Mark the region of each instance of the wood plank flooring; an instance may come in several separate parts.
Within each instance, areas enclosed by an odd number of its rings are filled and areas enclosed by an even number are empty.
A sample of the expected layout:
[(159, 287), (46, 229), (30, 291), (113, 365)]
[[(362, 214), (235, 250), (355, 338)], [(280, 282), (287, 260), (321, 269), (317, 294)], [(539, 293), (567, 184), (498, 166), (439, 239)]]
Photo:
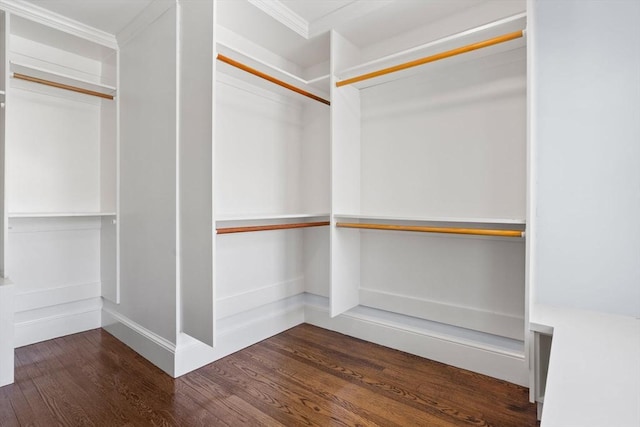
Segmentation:
[(0, 426), (263, 426), (470, 426), (537, 426), (535, 406), (528, 403), (528, 389), (308, 325), (300, 325), (177, 379), (171, 378), (103, 330), (98, 329), (16, 349), (16, 384), (0, 387)]

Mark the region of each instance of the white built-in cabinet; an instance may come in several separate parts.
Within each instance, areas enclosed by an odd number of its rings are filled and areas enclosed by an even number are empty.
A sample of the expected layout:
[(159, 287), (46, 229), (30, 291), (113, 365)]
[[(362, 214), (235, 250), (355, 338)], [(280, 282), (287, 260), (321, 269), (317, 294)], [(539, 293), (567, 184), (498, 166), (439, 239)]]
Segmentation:
[(3, 190), (2, 265), (3, 275), (15, 283), (14, 301), (15, 345), (20, 346), (76, 331), (100, 327), (101, 296), (117, 302), (118, 297), (117, 274), (117, 102), (114, 98), (117, 82), (117, 50), (6, 11), (3, 21), (3, 106)]

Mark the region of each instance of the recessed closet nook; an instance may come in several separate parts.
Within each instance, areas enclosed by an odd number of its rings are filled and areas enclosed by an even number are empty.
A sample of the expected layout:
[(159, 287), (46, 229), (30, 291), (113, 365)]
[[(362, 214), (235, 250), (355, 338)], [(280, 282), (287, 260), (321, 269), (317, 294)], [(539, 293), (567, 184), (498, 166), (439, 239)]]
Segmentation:
[(9, 383), (12, 348), (101, 326), (172, 376), (179, 376), (279, 332), (305, 322), (523, 385), (529, 385), (529, 339), (527, 313), (527, 20), (525, 1), (342, 1), (332, 2), (232, 0), (202, 1), (140, 1), (140, 11), (113, 35), (94, 29), (26, 2), (5, 0), (0, 3), (2, 58), (0, 62), (2, 223), (0, 238), (2, 282), (0, 289), (0, 363)]

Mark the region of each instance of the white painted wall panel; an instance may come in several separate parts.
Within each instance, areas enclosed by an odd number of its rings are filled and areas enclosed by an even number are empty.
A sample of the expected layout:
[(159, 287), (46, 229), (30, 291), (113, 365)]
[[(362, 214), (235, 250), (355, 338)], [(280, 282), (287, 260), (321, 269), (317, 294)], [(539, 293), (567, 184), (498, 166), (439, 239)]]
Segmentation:
[(526, 176), (526, 81), (524, 49), (506, 52), (499, 58), (490, 57), (449, 68), (441, 68), (437, 74), (429, 73), (427, 64), (424, 74), (362, 90), (362, 167), (361, 190), (362, 212), (394, 216), (477, 218), (525, 218)]
[(117, 122), (117, 100), (101, 100), (100, 117), (100, 189), (100, 212), (115, 213), (117, 208)]
[(18, 295), (68, 286), (100, 283), (100, 218), (81, 218), (15, 218), (10, 221), (7, 256), (8, 267)]
[(180, 33), (180, 47), (181, 51), (180, 80), (179, 145), (180, 151), (179, 178), (180, 200), (180, 297), (181, 323), (180, 330), (212, 346), (214, 337), (213, 240), (213, 174), (212, 165), (213, 125), (213, 86), (214, 72), (211, 54), (214, 50), (214, 19), (213, 2), (188, 1), (181, 4)]
[[(101, 78), (101, 61), (85, 56), (74, 51), (74, 44), (81, 39), (38, 24), (29, 23), (33, 28), (18, 35), (14, 33), (21, 22), (25, 23), (30, 22), (25, 19), (12, 15), (10, 46), (10, 60), (22, 64), (46, 69), (54, 72), (97, 83), (103, 82)], [(51, 40), (57, 35), (62, 35), (66, 39), (62, 44), (63, 48), (56, 46), (56, 42)], [(114, 85), (116, 80), (108, 80), (103, 83)], [(106, 53), (110, 49), (102, 48)]]
[[(423, 16), (423, 22), (428, 24), (406, 31), (373, 44), (362, 49), (363, 62), (377, 59), (384, 56), (393, 54), (404, 49), (409, 49), (415, 46), (473, 28), (510, 16), (526, 11), (526, 0), (486, 0), (469, 2), (467, 7), (454, 13), (444, 15), (435, 20), (430, 16)], [(456, 3), (448, 1), (444, 3)]]
[[(332, 130), (331, 139), (332, 173), (331, 182), (332, 214), (360, 213), (361, 143), (361, 104), (360, 93), (357, 89), (348, 86), (340, 88), (335, 87), (335, 75), (331, 84), (331, 122)], [(330, 246), (331, 250), (331, 276), (330, 289), (331, 315), (335, 316), (357, 305), (359, 300), (358, 291), (360, 284), (360, 238), (359, 233), (337, 229), (332, 221)], [(340, 34), (334, 31), (331, 35), (331, 60), (332, 74), (348, 65), (352, 65), (359, 57), (359, 50)]]
[(300, 181), (302, 148), (302, 113), (301, 106), (273, 93), (263, 92), (245, 83), (225, 77), (223, 81), (218, 81), (216, 85), (216, 120), (215, 139), (216, 143), (215, 186), (216, 216), (235, 215), (300, 213), (304, 207)]
[(522, 316), (524, 308), (524, 244), (522, 240), (493, 239), (489, 238), (437, 236), (420, 233), (362, 231), (362, 287), (370, 289), (492, 311), (506, 314)]
[(331, 129), (330, 118), (330, 107), (315, 101), (311, 100), (305, 103), (302, 114), (303, 128), (301, 145), (302, 149), (299, 171), (301, 183), (301, 193), (303, 211), (310, 213), (329, 213), (331, 204), (331, 148), (330, 133)]
[(218, 300), (231, 296), (288, 281), (295, 280), (302, 280), (304, 274), (303, 265), (303, 236), (304, 230), (278, 230), (272, 231), (218, 235), (217, 239), (216, 282), (217, 286), (216, 295)]
[[(100, 109), (98, 104), (87, 101), (83, 95), (64, 96), (52, 95), (63, 91), (57, 89), (34, 92), (34, 84), (18, 83), (14, 81), (11, 96), (11, 108), (7, 109), (9, 125), (7, 129), (7, 155), (11, 160), (7, 165), (7, 203), (9, 212), (98, 212), (100, 207)], [(38, 84), (37, 89), (44, 88)]]
[(114, 302), (119, 302), (120, 290), (118, 285), (117, 234), (117, 221), (115, 216), (106, 216), (101, 219), (100, 242), (100, 276), (101, 290), (99, 295)]
[[(421, 233), (375, 231), (363, 231), (361, 235), (361, 289), (406, 300), (404, 306), (396, 306), (394, 311), (418, 317), (519, 339), (523, 339), (524, 324), (522, 320), (524, 311), (524, 241), (517, 239), (498, 239), (479, 237), (440, 236)], [(516, 319), (514, 328), (505, 329), (500, 317), (479, 323), (475, 311)], [(424, 310), (410, 309), (423, 306)], [(386, 305), (375, 307), (390, 309)]]
[(21, 346), (93, 328), (100, 327), (101, 291), (101, 217), (60, 217), (56, 218), (14, 218), (9, 221), (10, 228), (7, 245), (7, 268), (16, 284), (11, 313), (15, 312), (15, 345)]
[(120, 98), (120, 210), (121, 302), (119, 309), (121, 314), (171, 342), (176, 341), (176, 264), (177, 260), (176, 223), (176, 54), (176, 9), (172, 7), (121, 48), (120, 55), (121, 66), (119, 94)]
[(640, 51), (640, 4), (636, 1), (592, 1), (569, 0), (559, 2), (533, 1), (534, 24), (531, 35), (534, 41), (532, 86), (533, 106), (532, 128), (533, 136), (536, 209), (533, 213), (536, 231), (534, 235), (534, 302), (545, 304), (588, 309), (640, 317), (640, 169), (637, 164), (640, 157)]
[(330, 242), (330, 227), (315, 227), (306, 229), (304, 233), (303, 247), (304, 287), (306, 292), (325, 297), (329, 297), (330, 291), (330, 263), (331, 259)]

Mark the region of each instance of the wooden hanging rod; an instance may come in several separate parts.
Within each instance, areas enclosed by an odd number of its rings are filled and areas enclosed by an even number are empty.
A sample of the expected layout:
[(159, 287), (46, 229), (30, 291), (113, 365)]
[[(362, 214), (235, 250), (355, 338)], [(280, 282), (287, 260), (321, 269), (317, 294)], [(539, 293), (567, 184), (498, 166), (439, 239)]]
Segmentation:
[(265, 231), (275, 230), (290, 229), (303, 228), (323, 226), (327, 226), (331, 223), (328, 221), (323, 221), (319, 222), (312, 222), (296, 223), (280, 224), (257, 226), (236, 227), (218, 228), (216, 229), (217, 234), (221, 234), (238, 233), (244, 232)]
[(337, 82), (335, 86), (339, 87), (355, 83), (399, 71), (436, 61), (465, 53), (491, 46), (519, 38), (524, 35), (524, 31), (520, 30), (515, 32), (509, 33), (486, 40), (457, 48), (401, 64), (357, 76)]
[(309, 92), (299, 88), (262, 72), (232, 59), (221, 54), (217, 54), (217, 59), (230, 65), (261, 78), (297, 93), (310, 98), (327, 105), (330, 105), (330, 101), (324, 99)]
[(52, 81), (30, 76), (24, 74), (18, 73), (13, 73), (14, 78), (32, 82), (45, 85), (67, 90), (75, 92), (107, 99), (113, 100), (114, 96), (112, 95), (81, 88)]
[(452, 234), (475, 235), (505, 237), (524, 237), (524, 232), (519, 230), (478, 229), (447, 227), (423, 226), (410, 226), (400, 225), (378, 224), (356, 223), (344, 223), (338, 222), (335, 227), (352, 228), (381, 230), (404, 231), (420, 232), (441, 233)]

